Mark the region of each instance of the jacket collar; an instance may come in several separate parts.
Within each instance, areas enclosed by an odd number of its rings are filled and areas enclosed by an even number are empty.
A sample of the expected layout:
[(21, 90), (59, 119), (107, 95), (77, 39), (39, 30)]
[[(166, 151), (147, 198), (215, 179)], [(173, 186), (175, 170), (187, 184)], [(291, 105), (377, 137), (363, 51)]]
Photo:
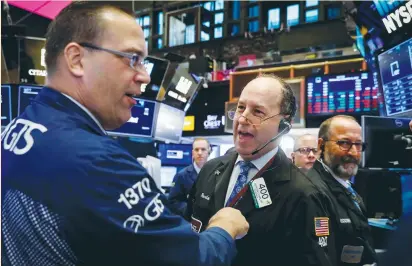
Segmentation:
[(56, 109), (56, 110), (60, 110), (71, 114), (72, 115), (76, 116), (89, 126), (88, 127), (98, 135), (106, 135), (106, 132), (104, 130), (94, 117), (91, 116), (90, 112), (86, 109), (81, 105), (69, 97), (59, 92), (52, 88), (47, 87), (43, 87), (43, 88), (40, 92), (36, 97), (34, 101), (46, 103), (48, 105)]
[(352, 201), (352, 194), (333, 177), (332, 174), (327, 171), (324, 167), (320, 161), (316, 161), (313, 167), (319, 174), (321, 179), (326, 183), (330, 190), (333, 195), (339, 203), (347, 208), (352, 210), (352, 211), (360, 216), (365, 217), (364, 214), (367, 211), (363, 202), (360, 203), (361, 211), (358, 209)]

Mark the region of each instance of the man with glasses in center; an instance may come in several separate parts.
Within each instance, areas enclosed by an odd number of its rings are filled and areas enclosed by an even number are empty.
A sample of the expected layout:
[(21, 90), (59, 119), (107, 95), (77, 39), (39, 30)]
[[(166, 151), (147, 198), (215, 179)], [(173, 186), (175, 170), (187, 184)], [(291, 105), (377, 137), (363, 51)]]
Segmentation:
[(279, 137), (287, 133), (296, 110), (295, 98), (289, 85), (279, 77), (265, 75), (259, 76), (248, 83), (242, 92), (236, 108), (228, 112), (229, 119), (233, 120), (233, 131), (235, 151), (209, 161), (204, 165), (190, 194), (186, 217), (192, 221), (192, 227), (201, 233), (210, 216), (226, 206), (231, 206), (240, 210), (250, 224), (249, 234), (235, 242), (239, 252), (232, 265), (277, 265), (281, 266), (296, 265), (302, 266), (311, 265), (331, 265), (333, 254), (329, 252), (333, 245), (333, 232), (329, 225), (328, 202), (326, 197), (287, 157), (279, 146)]
[(373, 248), (370, 230), (367, 219), (365, 206), (362, 199), (354, 189), (350, 181), (352, 177), (356, 175), (360, 164), (362, 152), (366, 149), (366, 145), (362, 140), (361, 128), (357, 121), (351, 116), (338, 115), (328, 119), (321, 124), (319, 131), (318, 148), (321, 152), (320, 159), (316, 161), (313, 167), (307, 174), (322, 190), (329, 195), (332, 205), (332, 215), (331, 220), (335, 235), (336, 250), (337, 258), (336, 265), (358, 265), (373, 264), (376, 260), (376, 254)]

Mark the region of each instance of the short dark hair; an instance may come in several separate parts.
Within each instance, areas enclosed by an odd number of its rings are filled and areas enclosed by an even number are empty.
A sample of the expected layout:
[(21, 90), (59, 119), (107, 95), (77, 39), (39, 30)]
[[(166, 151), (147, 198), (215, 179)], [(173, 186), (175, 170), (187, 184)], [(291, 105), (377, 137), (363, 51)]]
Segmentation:
[(329, 118), (323, 122), (322, 123), (320, 126), (318, 134), (318, 138), (321, 138), (325, 140), (329, 138), (330, 128), (330, 126), (333, 120), (337, 118), (341, 118), (351, 120), (357, 122), (357, 121), (354, 117), (346, 115), (337, 115), (330, 118)]
[(296, 99), (293, 93), (293, 91), (291, 87), (286, 81), (279, 77), (273, 74), (267, 73), (261, 73), (255, 78), (266, 77), (272, 78), (279, 82), (282, 86), (282, 98), (280, 104), (280, 111), (282, 115), (286, 115), (285, 120), (289, 121), (290, 123), (293, 119), (296, 113), (297, 107), (296, 103)]
[(129, 15), (126, 11), (112, 5), (95, 1), (73, 1), (60, 12), (50, 24), (47, 31), (45, 49), (46, 49), (45, 60), (48, 72), (51, 73), (56, 70), (57, 60), (59, 56), (70, 42), (88, 42), (98, 44), (104, 32), (104, 27), (102, 27), (102, 21), (100, 17), (101, 12), (108, 9), (120, 12)]

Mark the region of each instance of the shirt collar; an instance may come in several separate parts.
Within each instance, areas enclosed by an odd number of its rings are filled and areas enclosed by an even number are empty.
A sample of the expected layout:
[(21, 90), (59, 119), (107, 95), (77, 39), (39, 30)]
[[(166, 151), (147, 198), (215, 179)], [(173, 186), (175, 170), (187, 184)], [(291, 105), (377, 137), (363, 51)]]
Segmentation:
[(88, 114), (98, 126), (102, 131), (106, 136), (107, 134), (107, 133), (104, 129), (100, 123), (92, 113), (84, 106), (73, 98), (63, 93), (61, 93), (65, 96), (81, 108), (84, 112)]
[[(251, 161), (258, 171), (259, 171), (265, 166), (267, 162), (269, 162), (271, 158), (275, 156), (278, 151), (279, 147), (274, 148), (276, 149), (271, 150), (257, 159)], [(238, 156), (235, 165), (236, 165), (241, 161), (243, 161), (243, 159), (239, 154)]]
[(334, 178), (336, 180), (343, 186), (346, 188), (349, 188), (351, 185), (349, 180), (345, 180), (337, 176), (321, 159), (319, 160), (318, 160), (322, 165), (326, 171), (330, 173)]
[(195, 170), (197, 173), (198, 175), (199, 173), (201, 169), (201, 168), (198, 167), (195, 161), (193, 161), (193, 165)]

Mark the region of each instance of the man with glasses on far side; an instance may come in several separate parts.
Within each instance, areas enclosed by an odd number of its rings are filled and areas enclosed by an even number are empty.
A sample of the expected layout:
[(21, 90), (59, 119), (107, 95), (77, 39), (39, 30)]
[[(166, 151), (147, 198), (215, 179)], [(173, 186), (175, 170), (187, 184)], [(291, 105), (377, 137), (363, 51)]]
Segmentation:
[(297, 167), (306, 170), (304, 171), (311, 169), (317, 158), (317, 152), (318, 154), (317, 145), (317, 137), (309, 134), (305, 134), (300, 136), (296, 139), (293, 151), (291, 155), (292, 161)]
[(331, 219), (335, 234), (336, 252), (338, 261), (334, 263), (339, 266), (346, 265), (359, 265), (372, 264), (377, 261), (371, 238), (370, 228), (367, 221), (365, 206), (362, 199), (352, 187), (350, 179), (357, 174), (361, 159), (361, 155), (367, 146), (362, 140), (361, 127), (355, 119), (350, 116), (339, 115), (328, 119), (321, 124), (319, 132), (318, 144), (318, 148), (321, 152), (319, 160), (315, 162), (314, 166), (307, 174), (312, 181), (317, 183), (318, 186), (329, 195), (332, 205), (332, 215)]

